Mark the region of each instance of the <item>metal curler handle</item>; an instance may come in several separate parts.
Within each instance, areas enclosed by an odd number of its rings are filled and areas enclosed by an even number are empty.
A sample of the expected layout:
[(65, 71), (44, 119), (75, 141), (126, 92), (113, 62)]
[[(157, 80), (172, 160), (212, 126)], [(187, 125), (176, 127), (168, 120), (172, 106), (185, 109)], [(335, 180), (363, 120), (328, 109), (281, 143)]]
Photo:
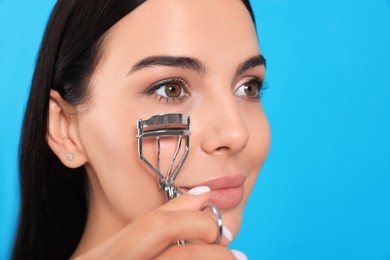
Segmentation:
[(167, 200), (171, 200), (180, 196), (182, 193), (179, 189), (163, 180), (159, 179), (159, 188), (165, 192), (167, 196)]

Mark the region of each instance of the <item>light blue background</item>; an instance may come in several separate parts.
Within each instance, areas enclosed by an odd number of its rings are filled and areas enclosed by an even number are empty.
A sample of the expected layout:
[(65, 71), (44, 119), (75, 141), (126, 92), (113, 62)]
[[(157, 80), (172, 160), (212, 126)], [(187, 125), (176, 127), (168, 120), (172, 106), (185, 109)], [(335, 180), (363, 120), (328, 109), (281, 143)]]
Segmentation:
[[(261, 173), (245, 213), (243, 226), (240, 234), (232, 246), (246, 252), (250, 259), (390, 259), (390, 72), (390, 0), (354, 1), (252, 0), (256, 14), (260, 41), (263, 52), (267, 59), (269, 88), (263, 102), (272, 127), (272, 145), (269, 157)], [(14, 232), (19, 201), (17, 175), (17, 148), (21, 122), (37, 52), (47, 18), (54, 4), (53, 0), (35, 1), (0, 0), (0, 123), (0, 259), (7, 259)]]

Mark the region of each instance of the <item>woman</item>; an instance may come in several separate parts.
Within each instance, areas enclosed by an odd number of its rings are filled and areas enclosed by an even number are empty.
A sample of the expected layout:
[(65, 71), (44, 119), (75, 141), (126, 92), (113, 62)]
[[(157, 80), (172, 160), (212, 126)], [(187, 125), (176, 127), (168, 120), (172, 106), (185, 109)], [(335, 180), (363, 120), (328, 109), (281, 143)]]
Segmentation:
[[(238, 232), (244, 207), (259, 171), (268, 153), (270, 138), (268, 122), (260, 104), (260, 93), (265, 75), (265, 62), (258, 45), (253, 15), (249, 2), (244, 0), (169, 0), (130, 1), (108, 0), (58, 0), (49, 21), (38, 58), (24, 121), (20, 152), (22, 207), (18, 232), (13, 255), (13, 259), (114, 258), (136, 259), (188, 257), (206, 259), (242, 257), (239, 252), (226, 249), (227, 245)], [(190, 153), (175, 183), (185, 194), (167, 203), (164, 193), (157, 188), (156, 178), (137, 156), (136, 119), (164, 113), (183, 113), (191, 116), (191, 132)], [(218, 235), (218, 226), (210, 214), (202, 210), (210, 201), (220, 209), (224, 223), (224, 237), (219, 245), (213, 243)], [(166, 162), (173, 143), (167, 143), (162, 148), (162, 162)], [(174, 242), (182, 239), (190, 241), (189, 245), (175, 246)], [(152, 150), (144, 152), (151, 155)]]

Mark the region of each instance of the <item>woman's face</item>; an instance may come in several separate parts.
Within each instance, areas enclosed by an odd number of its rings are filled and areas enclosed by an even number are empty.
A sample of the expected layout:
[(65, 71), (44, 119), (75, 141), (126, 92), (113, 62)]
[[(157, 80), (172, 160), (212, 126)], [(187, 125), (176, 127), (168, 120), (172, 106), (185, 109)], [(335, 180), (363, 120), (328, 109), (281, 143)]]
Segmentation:
[[(270, 137), (269, 126), (258, 96), (257, 89), (264, 77), (265, 70), (261, 58), (254, 25), (246, 8), (240, 0), (210, 0), (206, 1), (192, 0), (148, 0), (110, 29), (102, 48), (102, 55), (90, 81), (91, 101), (87, 106), (79, 106), (77, 120), (79, 137), (88, 161), (86, 167), (90, 183), (90, 221), (100, 223), (99, 227), (109, 234), (138, 216), (151, 210), (166, 202), (166, 196), (158, 187), (155, 174), (139, 159), (137, 151), (136, 124), (138, 118), (146, 119), (155, 114), (172, 113), (182, 113), (191, 116), (190, 153), (175, 183), (184, 190), (205, 183), (212, 188), (212, 202), (220, 208), (224, 223), (235, 235), (238, 231), (244, 206), (253, 187), (256, 178), (269, 150)], [(176, 140), (169, 139), (162, 142), (162, 168), (166, 169), (176, 145)], [(156, 159), (154, 143), (145, 142), (145, 154), (152, 162)]]

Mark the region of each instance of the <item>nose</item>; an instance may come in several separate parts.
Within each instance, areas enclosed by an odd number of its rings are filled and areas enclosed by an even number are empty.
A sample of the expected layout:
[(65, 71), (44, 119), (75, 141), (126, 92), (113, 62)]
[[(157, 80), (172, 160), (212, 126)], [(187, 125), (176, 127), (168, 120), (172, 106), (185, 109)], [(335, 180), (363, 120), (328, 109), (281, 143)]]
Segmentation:
[(239, 104), (232, 95), (228, 96), (222, 97), (220, 95), (218, 99), (207, 101), (203, 108), (201, 130), (200, 137), (201, 135), (201, 149), (208, 154), (228, 153), (233, 154), (238, 153), (246, 147), (249, 139), (249, 133), (241, 112), (239, 108)]

